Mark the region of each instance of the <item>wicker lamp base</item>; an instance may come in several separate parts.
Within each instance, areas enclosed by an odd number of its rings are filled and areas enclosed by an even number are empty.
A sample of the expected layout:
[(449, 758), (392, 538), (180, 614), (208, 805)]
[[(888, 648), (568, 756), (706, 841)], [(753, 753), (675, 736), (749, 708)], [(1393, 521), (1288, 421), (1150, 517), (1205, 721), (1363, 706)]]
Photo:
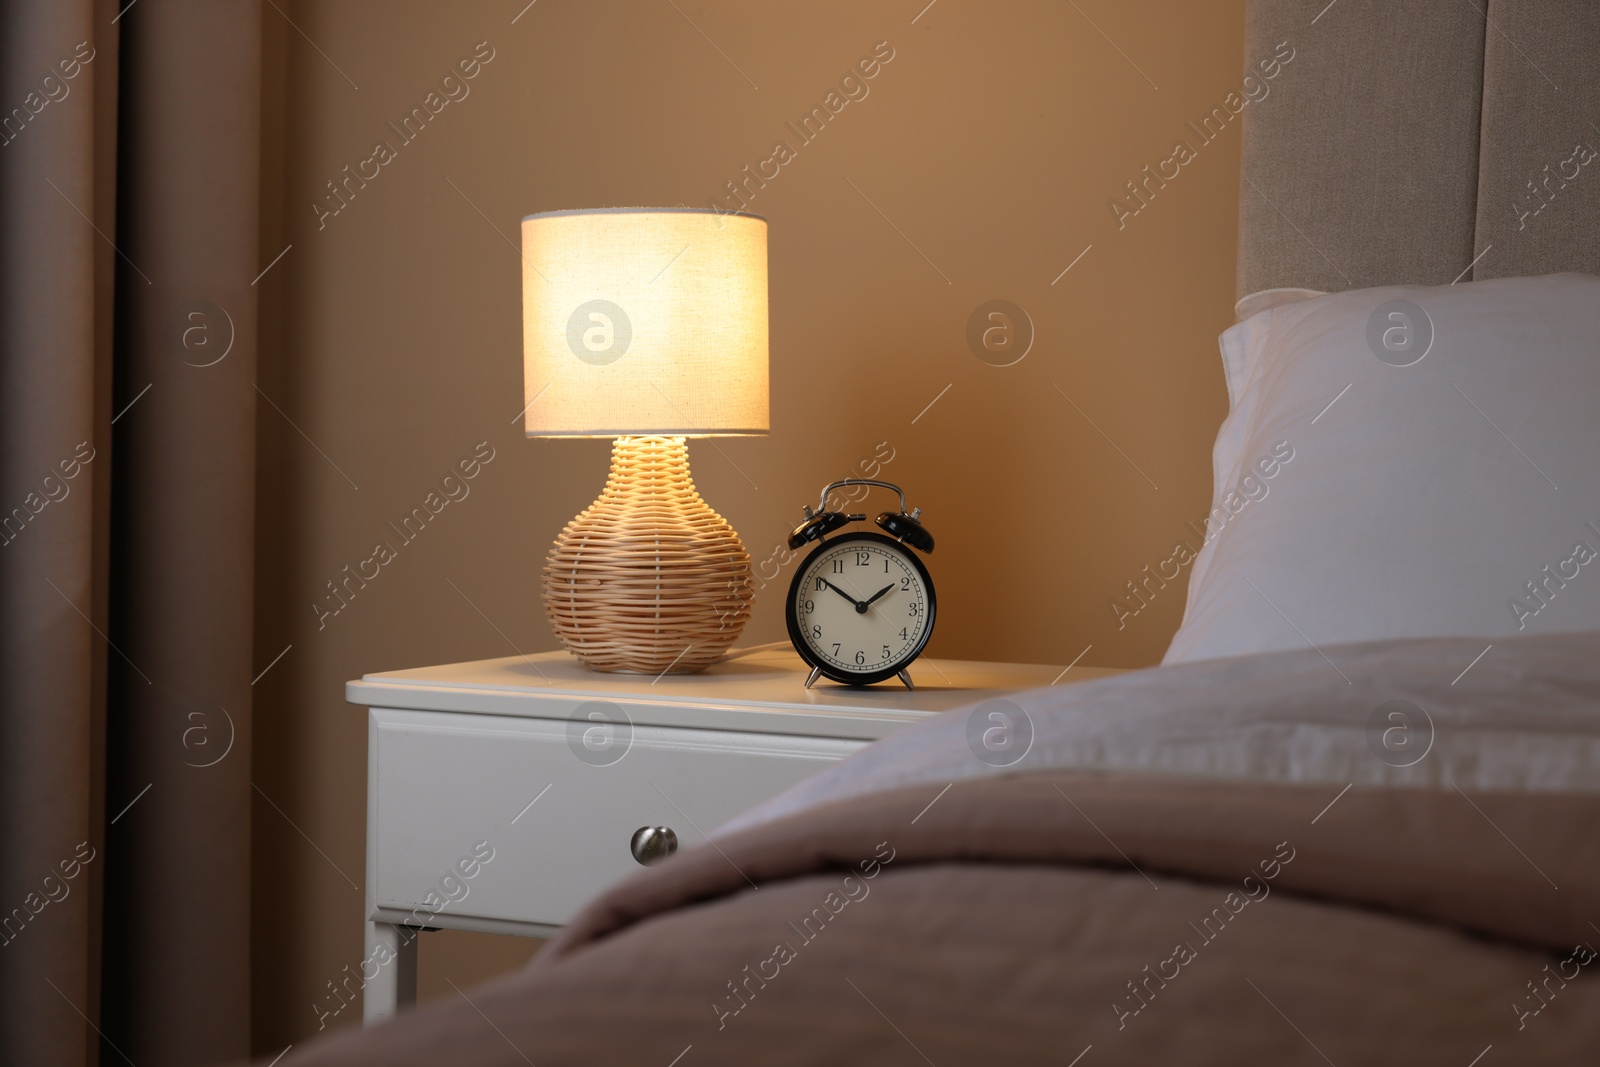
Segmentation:
[(543, 600), (549, 619), (565, 648), (591, 669), (610, 672), (695, 673), (718, 661), (748, 622), (753, 594), (750, 559), (734, 529), (703, 501), (692, 481), (684, 437), (637, 436), (616, 438), (607, 485), (598, 499), (569, 523), (551, 548), (543, 573)]

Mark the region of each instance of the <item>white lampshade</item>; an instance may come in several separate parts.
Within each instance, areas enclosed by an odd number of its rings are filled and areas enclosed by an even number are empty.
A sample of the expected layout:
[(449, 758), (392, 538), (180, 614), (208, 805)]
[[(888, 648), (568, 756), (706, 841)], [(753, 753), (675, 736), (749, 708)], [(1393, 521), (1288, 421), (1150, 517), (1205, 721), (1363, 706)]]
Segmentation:
[(525, 394), (527, 436), (712, 435), (759, 434), (769, 430), (768, 361), (767, 222), (760, 217), (695, 209), (623, 208), (540, 213), (522, 220)]

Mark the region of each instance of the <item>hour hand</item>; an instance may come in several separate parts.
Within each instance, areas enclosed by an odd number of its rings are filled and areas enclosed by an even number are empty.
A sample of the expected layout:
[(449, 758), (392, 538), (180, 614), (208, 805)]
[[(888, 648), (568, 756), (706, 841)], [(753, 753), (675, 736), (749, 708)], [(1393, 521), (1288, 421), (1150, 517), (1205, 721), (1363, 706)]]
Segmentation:
[(891, 583), (880, 590), (864, 602), (864, 605), (868, 607), (884, 596), (895, 588), (895, 583)]
[(834, 591), (851, 603), (859, 612), (864, 610), (864, 606), (849, 594), (825, 579), (820, 579), (826, 586)]

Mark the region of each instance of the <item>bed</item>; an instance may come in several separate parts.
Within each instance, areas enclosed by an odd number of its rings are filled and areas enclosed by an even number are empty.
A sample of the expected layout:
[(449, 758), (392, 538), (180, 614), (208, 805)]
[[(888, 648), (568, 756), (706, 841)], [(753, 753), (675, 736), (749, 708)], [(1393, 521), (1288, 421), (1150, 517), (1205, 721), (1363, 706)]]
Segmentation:
[(363, 1064), (1051, 1063), (1058, 1064), (1577, 1064), (1600, 1056), (1600, 493), (1600, 176), (1593, 176), (1600, 11), (1580, 2), (1254, 2), (1247, 22), (1247, 70), (1277, 56), (1271, 95), (1244, 104), (1238, 323), (1222, 339), (1231, 410), (1215, 445), (1213, 513), (1158, 569), (1157, 580), (1188, 581), (1186, 618), (1162, 667), (1018, 698), (1034, 739), (1022, 760), (999, 767), (974, 750), (972, 713), (957, 712), (890, 736), (600, 896), (525, 969), (439, 1005), (292, 1050), (281, 1067)]

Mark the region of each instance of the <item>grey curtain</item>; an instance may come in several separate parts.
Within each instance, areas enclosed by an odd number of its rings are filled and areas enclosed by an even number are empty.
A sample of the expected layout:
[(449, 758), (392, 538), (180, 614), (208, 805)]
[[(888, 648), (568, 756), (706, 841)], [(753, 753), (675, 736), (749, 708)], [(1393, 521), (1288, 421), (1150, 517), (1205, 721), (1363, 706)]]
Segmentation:
[[(98, 749), (103, 689), (101, 644), (89, 620), (104, 628), (105, 485), (110, 264), (84, 214), (109, 226), (111, 201), (96, 172), (110, 161), (97, 127), (99, 98), (116, 85), (116, 53), (93, 31), (93, 4), (62, 0), (54, 4), (6, 3), (0, 37), (0, 285), (0, 625), (0, 903), (0, 1039), (7, 1062), (77, 1064), (91, 1058), (95, 1037), (84, 1021), (98, 1011), (95, 935), (103, 840)], [(99, 46), (93, 60), (68, 81), (56, 65), (86, 39)], [(84, 442), (97, 450), (86, 465), (76, 458)], [(85, 864), (78, 856), (85, 843), (98, 854)]]
[(0, 1062), (24, 1064), (202, 1064), (249, 1053), (250, 705), (255, 412), (255, 277), (258, 271), (260, 0), (11, 0), (0, 4)]

